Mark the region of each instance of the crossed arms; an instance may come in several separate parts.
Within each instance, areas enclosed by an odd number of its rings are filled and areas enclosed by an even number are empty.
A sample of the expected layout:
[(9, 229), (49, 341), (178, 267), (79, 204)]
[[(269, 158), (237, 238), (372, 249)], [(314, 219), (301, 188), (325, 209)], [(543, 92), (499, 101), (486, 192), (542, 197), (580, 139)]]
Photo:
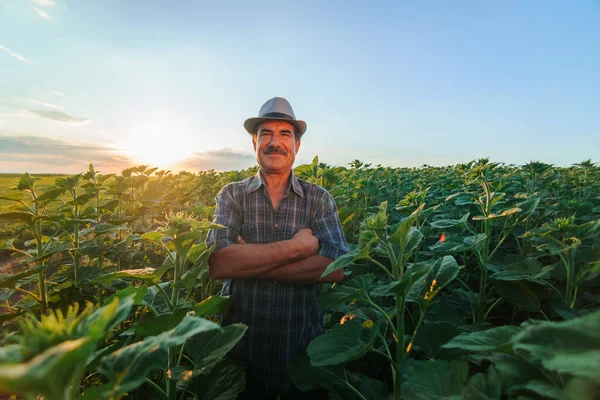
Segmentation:
[(333, 259), (316, 254), (319, 250), (319, 240), (313, 235), (312, 230), (307, 228), (297, 232), (292, 239), (265, 244), (247, 244), (242, 240), (221, 249), (213, 253), (208, 260), (210, 279), (234, 279), (253, 278), (273, 280), (286, 283), (304, 284), (330, 282), (340, 282), (343, 278), (343, 268), (321, 278), (322, 274)]

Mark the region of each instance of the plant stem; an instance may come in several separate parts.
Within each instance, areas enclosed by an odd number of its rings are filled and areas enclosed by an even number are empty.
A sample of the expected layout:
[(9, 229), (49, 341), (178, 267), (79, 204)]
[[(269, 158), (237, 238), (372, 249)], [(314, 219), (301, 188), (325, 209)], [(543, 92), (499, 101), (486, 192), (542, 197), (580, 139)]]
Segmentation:
[(165, 300), (170, 311), (172, 312), (174, 308), (173, 307), (173, 306), (169, 297), (165, 291), (161, 286), (160, 283), (157, 283), (156, 285), (158, 289), (161, 293), (165, 299)]
[(179, 254), (176, 253), (173, 271), (174, 271), (173, 278), (173, 282), (171, 302), (173, 307), (175, 308), (177, 307), (179, 291), (177, 287), (177, 283), (180, 278), (180, 269), (181, 271), (180, 265), (182, 260), (180, 258)]
[[(397, 318), (396, 323), (397, 323), (396, 332), (397, 332), (396, 339), (396, 352), (395, 363), (401, 363), (404, 359), (405, 352), (404, 351), (404, 345), (405, 341), (404, 334), (404, 325), (405, 297), (396, 297)], [(401, 400), (401, 391), (400, 389), (402, 381), (402, 377), (400, 373), (396, 371), (396, 378), (394, 392), (396, 400)]]
[(486, 219), (483, 221), (485, 238), (480, 258), (480, 276), (479, 297), (477, 317), (477, 323), (485, 322), (486, 307), (487, 299), (486, 288), (487, 290), (487, 279), (488, 273), (487, 268), (487, 264), (489, 260), (490, 231), (491, 231), (490, 221)]
[(389, 324), (391, 328), (393, 333), (396, 337), (398, 336), (398, 332), (397, 332), (393, 322), (384, 310), (380, 308), (377, 304), (373, 302), (367, 294), (368, 303), (378, 310), (384, 317)]
[(192, 378), (191, 378), (187, 380), (185, 387), (184, 387), (180, 397), (179, 400), (185, 400), (184, 397), (187, 391), (187, 389), (189, 385), (192, 380)]
[(390, 272), (385, 266), (380, 263), (369, 256), (368, 259), (376, 265), (382, 270), (383, 270), (388, 277), (393, 281), (395, 280), (394, 276)]
[(495, 305), (499, 303), (502, 299), (502, 297), (500, 297), (490, 306), (484, 316), (484, 320), (486, 320), (489, 314)]
[(345, 383), (347, 387), (351, 390), (362, 400), (367, 400), (353, 385), (349, 383), (347, 379), (345, 367), (344, 369), (343, 368), (344, 372)]
[(19, 287), (15, 287), (15, 290), (19, 291), (34, 298), (36, 301), (40, 302), (40, 298), (33, 293)]
[(179, 353), (179, 355), (177, 359), (177, 365), (179, 365), (180, 364), (184, 354), (185, 344), (188, 341), (186, 340), (181, 346)]
[(410, 353), (413, 347), (416, 336), (418, 330), (421, 326), (424, 320), (425, 314), (425, 310), (420, 309), (420, 314), (419, 319), (416, 326), (415, 327), (411, 340), (405, 352), (406, 356)]
[[(378, 335), (380, 338), (386, 351), (387, 356), (392, 360), (392, 361), (391, 369), (393, 384), (395, 388), (396, 375), (395, 370), (396, 372), (396, 368), (394, 367), (395, 363), (393, 360), (390, 350), (384, 335), (383, 335), (379, 332), (378, 331)], [(388, 330), (384, 331), (387, 332), (387, 331)]]
[(378, 354), (387, 359), (390, 363), (392, 367), (396, 374), (401, 374), (401, 372), (391, 356), (381, 351), (376, 349), (374, 349), (370, 350), (376, 354)]
[(165, 399), (168, 399), (167, 393), (163, 390), (160, 386), (150, 379), (146, 377), (147, 378), (144, 378), (146, 382), (156, 389)]
[[(166, 376), (167, 392), (167, 398), (170, 400), (176, 400), (176, 381)], [(168, 348), (168, 358), (167, 373), (172, 374), (172, 370), (176, 365), (176, 359), (177, 355), (174, 348)]]

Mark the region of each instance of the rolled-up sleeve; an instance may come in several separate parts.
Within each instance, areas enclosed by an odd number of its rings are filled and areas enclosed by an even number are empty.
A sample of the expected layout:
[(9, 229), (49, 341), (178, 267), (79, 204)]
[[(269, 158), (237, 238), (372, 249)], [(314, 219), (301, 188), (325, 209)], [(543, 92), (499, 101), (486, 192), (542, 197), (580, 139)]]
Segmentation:
[(224, 226), (224, 229), (212, 229), (207, 236), (206, 242), (209, 246), (214, 245), (215, 252), (230, 245), (235, 244), (237, 240), (238, 233), (240, 229), (240, 210), (235, 200), (233, 191), (231, 186), (227, 184), (219, 193), (216, 197), (216, 207), (213, 222)]
[(314, 235), (319, 239), (320, 243), (319, 255), (335, 260), (342, 255), (348, 253), (348, 245), (345, 238), (339, 218), (335, 202), (329, 193), (325, 192), (318, 203), (311, 226)]

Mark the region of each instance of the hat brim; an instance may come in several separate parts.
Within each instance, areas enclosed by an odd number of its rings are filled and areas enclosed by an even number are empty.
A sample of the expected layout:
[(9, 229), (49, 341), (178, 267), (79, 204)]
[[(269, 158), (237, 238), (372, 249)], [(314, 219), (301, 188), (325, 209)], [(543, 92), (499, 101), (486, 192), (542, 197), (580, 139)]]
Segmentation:
[(306, 132), (307, 126), (306, 122), (299, 120), (295, 120), (287, 118), (263, 117), (253, 117), (248, 119), (244, 123), (244, 127), (249, 134), (253, 135), (257, 126), (261, 123), (265, 121), (274, 120), (287, 122), (293, 125), (297, 128), (299, 132), (298, 139)]

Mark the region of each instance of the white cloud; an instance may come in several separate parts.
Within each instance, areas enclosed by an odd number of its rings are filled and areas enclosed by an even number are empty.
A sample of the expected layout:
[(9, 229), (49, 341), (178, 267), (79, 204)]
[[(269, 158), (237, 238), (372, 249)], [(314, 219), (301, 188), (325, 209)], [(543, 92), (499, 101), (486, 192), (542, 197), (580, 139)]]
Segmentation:
[(43, 18), (47, 20), (49, 20), (51, 19), (47, 12), (44, 11), (39, 8), (34, 6), (35, 7), (33, 7), (38, 15)]
[(113, 171), (115, 172), (133, 165), (133, 161), (126, 156), (105, 146), (89, 144), (73, 144), (66, 141), (43, 137), (29, 136), (10, 136), (0, 135), (0, 172), (21, 172), (25, 170), (51, 172), (76, 173), (87, 170), (87, 166), (91, 162), (103, 172)]
[(24, 57), (18, 54), (13, 52), (9, 49), (4, 46), (0, 45), (0, 50), (3, 50), (12, 56), (18, 59), (23, 62), (29, 63), (33, 63)]
[(39, 6), (46, 7), (51, 7), (55, 5), (56, 4), (55, 1), (51, 0), (30, 0), (31, 3)]
[(30, 97), (29, 101), (38, 105), (40, 105), (48, 108), (59, 109), (64, 109), (64, 107), (59, 105), (54, 104), (47, 102), (42, 101), (31, 98)]
[(63, 123), (74, 125), (80, 125), (92, 122), (89, 118), (83, 117), (75, 117), (60, 111), (36, 110), (29, 109), (26, 111), (41, 118)]
[(52, 93), (58, 96), (63, 97), (69, 100), (71, 100), (69, 96), (62, 92), (58, 91), (52, 91)]
[(242, 152), (226, 148), (194, 153), (189, 157), (177, 164), (177, 167), (186, 170), (206, 170), (213, 169), (219, 171), (228, 171), (233, 170), (246, 169), (256, 164), (255, 154), (251, 153)]

